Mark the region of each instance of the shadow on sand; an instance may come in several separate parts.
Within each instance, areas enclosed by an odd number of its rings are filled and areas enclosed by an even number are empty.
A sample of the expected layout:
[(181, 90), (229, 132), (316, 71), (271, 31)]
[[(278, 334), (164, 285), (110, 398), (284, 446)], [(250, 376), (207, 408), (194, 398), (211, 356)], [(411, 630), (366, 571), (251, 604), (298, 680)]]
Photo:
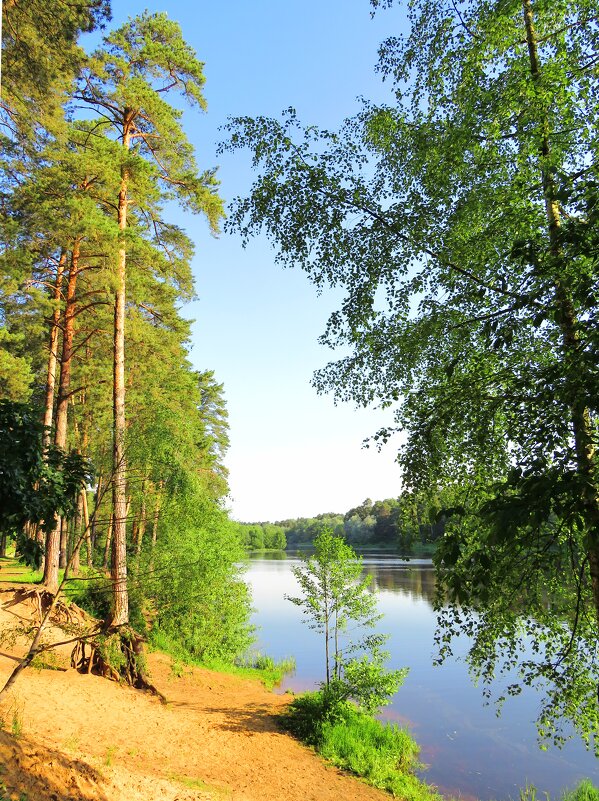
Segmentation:
[(103, 779), (101, 773), (82, 760), (75, 757), (71, 758), (51, 748), (43, 748), (38, 744), (31, 743), (24, 735), (17, 738), (0, 730), (0, 766), (1, 770), (0, 783), (7, 791), (30, 801), (43, 798), (55, 801), (109, 801), (98, 785)]

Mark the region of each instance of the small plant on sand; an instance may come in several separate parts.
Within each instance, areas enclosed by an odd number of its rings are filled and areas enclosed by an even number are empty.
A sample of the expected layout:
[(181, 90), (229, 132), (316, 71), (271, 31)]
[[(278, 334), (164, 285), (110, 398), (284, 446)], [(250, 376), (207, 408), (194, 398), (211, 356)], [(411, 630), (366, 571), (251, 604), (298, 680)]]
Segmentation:
[(174, 774), (169, 778), (173, 781), (175, 781), (188, 788), (194, 790), (198, 790), (205, 793), (209, 793), (211, 797), (218, 799), (228, 799), (231, 794), (230, 788), (225, 788), (210, 784), (209, 784), (202, 780), (181, 775)]
[(12, 710), (11, 733), (13, 737), (17, 739), (21, 737), (23, 730), (23, 724), (22, 711), (19, 707), (15, 705)]
[(22, 735), (23, 729), (23, 719), (22, 708), (15, 699), (8, 708), (1, 709), (0, 715), (0, 729), (5, 731), (9, 729), (13, 737), (18, 738)]
[(173, 657), (171, 661), (171, 675), (176, 678), (181, 678), (185, 676), (191, 674), (192, 670), (189, 666), (186, 666), (184, 662), (180, 659)]
[(63, 744), (63, 748), (68, 751), (77, 751), (79, 748), (79, 736), (72, 734), (65, 740)]

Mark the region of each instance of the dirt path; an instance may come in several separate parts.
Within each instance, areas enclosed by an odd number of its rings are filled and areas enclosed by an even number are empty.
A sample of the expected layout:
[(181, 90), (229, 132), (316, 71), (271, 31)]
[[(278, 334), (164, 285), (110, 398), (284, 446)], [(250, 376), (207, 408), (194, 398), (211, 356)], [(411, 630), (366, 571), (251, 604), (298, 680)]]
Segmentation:
[[(170, 659), (162, 654), (150, 654), (149, 666), (154, 682), (168, 700), (166, 707), (153, 697), (94, 676), (83, 676), (71, 670), (24, 671), (0, 711), (3, 726), (0, 732), (0, 780), (17, 800), (21, 791), (27, 794), (29, 801), (269, 801), (381, 801), (390, 797), (329, 766), (278, 728), (274, 716), (288, 700), (268, 692), (255, 682), (198, 669), (191, 670), (181, 677), (173, 676)], [(6, 676), (15, 664), (14, 655), (0, 646), (0, 679)]]

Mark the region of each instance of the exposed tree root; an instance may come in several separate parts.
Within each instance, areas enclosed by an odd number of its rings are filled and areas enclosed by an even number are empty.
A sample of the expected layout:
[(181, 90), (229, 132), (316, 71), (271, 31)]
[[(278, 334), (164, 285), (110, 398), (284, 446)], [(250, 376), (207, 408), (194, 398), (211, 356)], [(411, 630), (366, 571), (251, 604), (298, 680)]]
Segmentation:
[(71, 657), (71, 665), (81, 673), (93, 673), (115, 681), (124, 682), (138, 689), (148, 691), (160, 698), (163, 704), (167, 702), (165, 696), (149, 681), (145, 672), (144, 641), (131, 627), (109, 628), (93, 640), (79, 640), (74, 647)]
[[(4, 609), (9, 609), (20, 604), (24, 604), (32, 609), (40, 624), (56, 598), (49, 590), (34, 588), (19, 588), (9, 590), (12, 594), (12, 598), (3, 604)], [(84, 624), (89, 618), (83, 610), (74, 605), (67, 605), (61, 600), (57, 600), (52, 609), (49, 622), (59, 626)]]
[[(166, 704), (166, 698), (149, 680), (146, 674), (144, 652), (144, 639), (129, 626), (113, 627), (96, 620), (74, 604), (68, 604), (44, 588), (13, 587), (7, 590), (0, 590), (0, 595), (10, 591), (10, 598), (1, 605), (15, 617), (15, 624), (3, 633), (4, 640), (33, 637), (29, 650), (17, 665), (0, 691), (0, 697), (9, 690), (21, 671), (29, 666), (36, 657), (60, 645), (74, 644), (71, 656), (71, 665), (80, 672), (96, 674), (114, 681), (123, 682), (142, 690), (150, 692)], [(61, 640), (57, 635), (57, 629), (67, 635), (67, 639)], [(48, 637), (50, 624), (54, 629)]]

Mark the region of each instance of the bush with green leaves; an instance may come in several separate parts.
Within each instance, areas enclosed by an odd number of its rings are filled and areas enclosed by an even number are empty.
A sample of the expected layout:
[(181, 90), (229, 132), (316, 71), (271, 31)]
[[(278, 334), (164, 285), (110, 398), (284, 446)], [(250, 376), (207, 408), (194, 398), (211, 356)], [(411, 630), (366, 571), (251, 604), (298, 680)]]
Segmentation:
[[(137, 632), (150, 640), (154, 646), (166, 651), (181, 661), (232, 664), (237, 656), (243, 653), (252, 642), (252, 628), (249, 624), (250, 599), (240, 566), (245, 553), (234, 525), (223, 511), (192, 477), (187, 476), (165, 501), (156, 544), (131, 562), (128, 577), (130, 624)], [(73, 579), (66, 588), (69, 598), (99, 619), (106, 619), (109, 613), (112, 583), (103, 573)]]
[(440, 801), (440, 797), (413, 774), (421, 766), (418, 761), (419, 747), (407, 731), (394, 724), (383, 723), (357, 708), (338, 693), (343, 693), (341, 682), (333, 682), (328, 686), (317, 692), (306, 693), (294, 700), (281, 717), (282, 725), (301, 740), (314, 747), (324, 758), (341, 768), (364, 778), (371, 784), (409, 801)]
[(343, 678), (341, 683), (348, 697), (354, 700), (362, 710), (370, 714), (374, 714), (387, 704), (400, 687), (408, 673), (408, 668), (391, 671), (383, 666), (389, 654), (383, 650), (375, 643), (367, 652), (346, 662), (343, 667)]
[(252, 640), (252, 630), (249, 624), (250, 606), (249, 591), (239, 566), (243, 559), (244, 551), (234, 526), (225, 513), (189, 479), (176, 495), (172, 496), (163, 510), (162, 518), (165, 522), (155, 548), (138, 568), (138, 584), (155, 611), (152, 637), (159, 631), (170, 640), (177, 642), (191, 658), (201, 661), (220, 660), (230, 663), (249, 646)]

